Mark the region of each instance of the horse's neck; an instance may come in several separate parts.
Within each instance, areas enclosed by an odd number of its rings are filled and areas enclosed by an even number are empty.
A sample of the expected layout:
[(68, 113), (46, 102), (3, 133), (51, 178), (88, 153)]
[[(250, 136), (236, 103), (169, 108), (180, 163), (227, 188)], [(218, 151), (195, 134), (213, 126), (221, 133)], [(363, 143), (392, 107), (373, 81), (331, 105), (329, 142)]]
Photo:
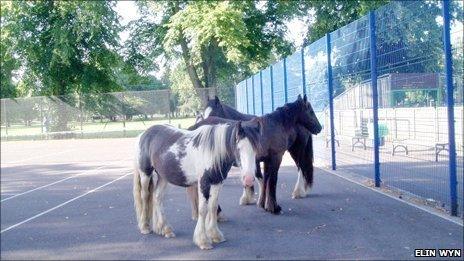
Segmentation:
[(231, 107), (226, 105), (221, 105), (223, 106), (223, 110), (226, 118), (236, 120), (250, 120), (256, 117), (256, 116), (251, 115), (247, 114), (244, 114), (238, 111)]
[(291, 128), (295, 128), (296, 126), (296, 122), (294, 122), (294, 120), (288, 118), (283, 111), (282, 111), (278, 109), (273, 112), (265, 115), (264, 114), (263, 118), (271, 121), (285, 129)]

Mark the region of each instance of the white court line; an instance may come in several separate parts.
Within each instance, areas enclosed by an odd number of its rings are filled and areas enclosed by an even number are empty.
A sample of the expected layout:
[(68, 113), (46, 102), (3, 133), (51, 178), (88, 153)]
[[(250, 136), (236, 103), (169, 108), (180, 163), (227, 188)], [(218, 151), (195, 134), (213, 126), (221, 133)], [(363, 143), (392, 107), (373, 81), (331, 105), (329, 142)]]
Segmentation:
[(78, 196), (67, 201), (47, 210), (27, 219), (13, 225), (0, 231), (0, 234), (10, 230), (28, 222), (46, 214), (66, 205), (76, 200), (96, 191), (109, 185), (127, 176), (132, 174), (132, 171), (128, 173), (119, 177), (118, 178), (107, 183)]
[(374, 188), (367, 186), (366, 185), (362, 183), (343, 176), (330, 169), (320, 168), (323, 172), (324, 171), (328, 172), (338, 177), (366, 188), (398, 201), (414, 207), (433, 215), (439, 217), (456, 224), (462, 226), (464, 226), (463, 222), (458, 219), (460, 218), (455, 218), (431, 210), (426, 207), (419, 205), (403, 200), (384, 192)]
[(17, 194), (1, 200), (0, 202), (2, 202), (24, 195), (32, 192), (38, 190), (57, 184), (72, 178), (80, 176), (96, 171), (105, 167), (108, 167), (108, 165), (104, 165), (94, 169), (88, 170), (85, 171), (81, 173), (75, 174), (66, 178), (53, 182), (49, 184), (44, 185), (30, 190)]
[(44, 158), (49, 156), (62, 154), (68, 152), (77, 150), (77, 148), (73, 148), (75, 149), (63, 150), (65, 151), (60, 151), (53, 153), (46, 154), (33, 157), (28, 158), (21, 160), (12, 162), (8, 162), (2, 163), (2, 166), (9, 165), (17, 164), (20, 163), (33, 159)]

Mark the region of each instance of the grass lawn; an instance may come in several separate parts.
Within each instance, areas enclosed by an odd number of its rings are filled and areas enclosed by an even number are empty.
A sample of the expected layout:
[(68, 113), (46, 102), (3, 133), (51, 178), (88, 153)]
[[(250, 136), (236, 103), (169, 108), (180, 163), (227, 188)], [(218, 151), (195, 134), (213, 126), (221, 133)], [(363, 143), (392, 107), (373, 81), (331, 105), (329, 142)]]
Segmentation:
[[(195, 118), (177, 118), (173, 119), (162, 119), (142, 121), (129, 121), (124, 124), (122, 121), (114, 122), (88, 122), (83, 124), (82, 129), (82, 133), (115, 133), (120, 132), (139, 133), (151, 126), (157, 124), (170, 124), (176, 127), (187, 128), (195, 123)], [(16, 138), (31, 136), (38, 136), (42, 135), (41, 126), (36, 123), (31, 126), (17, 125), (12, 125), (6, 129), (5, 126), (1, 126), (1, 138), (3, 139), (7, 137), (7, 130), (8, 132), (8, 139), (18, 137)], [(72, 122), (67, 126), (70, 126), (72, 131), (81, 132), (80, 124), (77, 122)]]

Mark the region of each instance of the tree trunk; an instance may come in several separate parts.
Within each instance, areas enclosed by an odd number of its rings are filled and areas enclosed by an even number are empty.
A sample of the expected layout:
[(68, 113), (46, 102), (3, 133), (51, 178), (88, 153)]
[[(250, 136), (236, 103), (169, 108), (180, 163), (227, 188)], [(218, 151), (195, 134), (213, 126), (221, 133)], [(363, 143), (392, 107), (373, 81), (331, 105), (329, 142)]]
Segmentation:
[(186, 65), (188, 74), (191, 81), (194, 87), (195, 91), (200, 99), (203, 107), (206, 106), (206, 101), (202, 98), (200, 89), (204, 87), (193, 64), (192, 64), (187, 42), (182, 32), (180, 32), (180, 43), (182, 52), (182, 56)]
[[(210, 44), (206, 47), (202, 49), (202, 65), (205, 84), (205, 88), (212, 88), (216, 89), (217, 87), (216, 66), (215, 61), (215, 57), (217, 49), (217, 42), (213, 39)], [(207, 102), (208, 99), (213, 97), (209, 97), (209, 91), (205, 91), (201, 97), (202, 102)]]

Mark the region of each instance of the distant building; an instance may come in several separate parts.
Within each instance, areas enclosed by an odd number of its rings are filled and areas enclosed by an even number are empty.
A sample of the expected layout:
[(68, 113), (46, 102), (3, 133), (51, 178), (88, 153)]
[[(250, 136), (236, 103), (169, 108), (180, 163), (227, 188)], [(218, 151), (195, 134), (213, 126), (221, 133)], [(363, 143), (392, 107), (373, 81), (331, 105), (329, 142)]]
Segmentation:
[[(442, 104), (444, 93), (442, 93), (443, 88), (440, 88), (440, 73), (395, 73), (393, 74), (386, 74), (379, 77), (377, 84), (378, 88), (379, 104), (379, 108), (400, 107), (434, 106), (438, 106)], [(367, 80), (353, 86), (347, 87), (349, 88), (334, 98), (334, 105), (336, 109), (351, 109), (372, 108), (372, 90), (370, 80)]]

